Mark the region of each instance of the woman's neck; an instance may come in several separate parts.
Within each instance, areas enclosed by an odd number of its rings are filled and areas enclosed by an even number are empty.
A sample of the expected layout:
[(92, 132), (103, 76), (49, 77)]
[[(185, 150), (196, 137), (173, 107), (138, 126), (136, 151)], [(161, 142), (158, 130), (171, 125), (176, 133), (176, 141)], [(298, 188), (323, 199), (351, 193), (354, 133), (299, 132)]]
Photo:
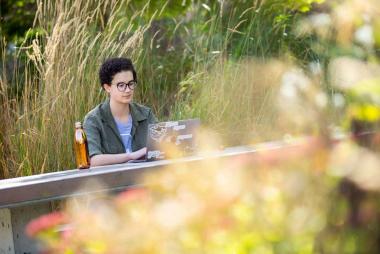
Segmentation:
[(122, 104), (115, 102), (111, 100), (110, 102), (110, 106), (111, 112), (114, 118), (120, 121), (124, 121), (128, 120), (129, 112), (130, 114), (129, 104)]

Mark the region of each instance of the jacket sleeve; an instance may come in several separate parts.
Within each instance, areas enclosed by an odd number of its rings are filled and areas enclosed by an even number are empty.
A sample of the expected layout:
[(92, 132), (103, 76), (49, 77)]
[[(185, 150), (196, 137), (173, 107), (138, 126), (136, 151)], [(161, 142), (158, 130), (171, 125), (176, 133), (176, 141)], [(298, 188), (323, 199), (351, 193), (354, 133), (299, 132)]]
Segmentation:
[(86, 133), (88, 143), (89, 155), (90, 158), (95, 155), (101, 154), (105, 153), (102, 151), (101, 144), (101, 137), (99, 127), (97, 123), (95, 118), (90, 116), (86, 116), (84, 120), (84, 125), (83, 125), (85, 133)]

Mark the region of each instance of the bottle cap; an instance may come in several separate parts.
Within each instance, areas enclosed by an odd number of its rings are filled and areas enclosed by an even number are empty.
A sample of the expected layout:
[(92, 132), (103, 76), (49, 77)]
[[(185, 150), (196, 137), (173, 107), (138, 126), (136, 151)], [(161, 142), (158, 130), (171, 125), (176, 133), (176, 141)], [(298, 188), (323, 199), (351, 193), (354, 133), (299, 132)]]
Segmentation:
[(75, 122), (75, 128), (81, 128), (82, 126), (81, 122), (77, 121), (79, 122)]

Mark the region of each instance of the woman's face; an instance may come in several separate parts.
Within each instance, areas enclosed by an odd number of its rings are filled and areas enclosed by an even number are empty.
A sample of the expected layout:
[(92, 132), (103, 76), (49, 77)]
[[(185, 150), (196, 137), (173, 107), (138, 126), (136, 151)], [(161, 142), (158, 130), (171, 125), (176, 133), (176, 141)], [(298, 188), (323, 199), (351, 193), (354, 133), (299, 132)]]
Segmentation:
[(134, 81), (133, 77), (133, 73), (130, 71), (123, 71), (118, 73), (114, 76), (110, 85), (108, 84), (104, 84), (104, 88), (106, 91), (110, 96), (110, 100), (117, 103), (124, 104), (128, 104), (132, 102), (134, 89), (133, 91), (132, 87), (133, 89), (135, 86), (133, 82)]

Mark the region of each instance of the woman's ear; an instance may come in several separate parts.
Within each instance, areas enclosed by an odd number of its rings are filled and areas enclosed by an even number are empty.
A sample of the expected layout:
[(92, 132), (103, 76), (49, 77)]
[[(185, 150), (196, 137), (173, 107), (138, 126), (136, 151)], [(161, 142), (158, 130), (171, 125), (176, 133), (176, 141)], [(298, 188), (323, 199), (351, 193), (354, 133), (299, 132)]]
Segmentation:
[(104, 90), (108, 93), (110, 93), (111, 89), (111, 85), (107, 84), (103, 84), (103, 86)]

